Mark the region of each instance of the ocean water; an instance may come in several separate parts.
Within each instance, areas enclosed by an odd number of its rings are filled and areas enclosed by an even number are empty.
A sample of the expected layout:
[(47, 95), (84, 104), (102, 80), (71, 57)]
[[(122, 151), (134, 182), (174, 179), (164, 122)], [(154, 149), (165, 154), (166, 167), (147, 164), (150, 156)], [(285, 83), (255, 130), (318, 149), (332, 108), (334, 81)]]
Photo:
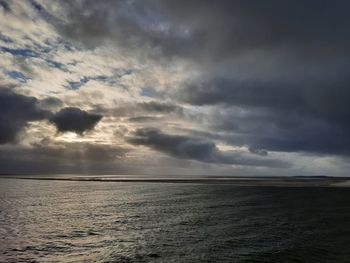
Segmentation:
[(140, 183), (52, 181), (0, 179), (0, 262), (350, 262), (350, 188), (337, 188), (239, 187), (232, 185), (207, 184)]

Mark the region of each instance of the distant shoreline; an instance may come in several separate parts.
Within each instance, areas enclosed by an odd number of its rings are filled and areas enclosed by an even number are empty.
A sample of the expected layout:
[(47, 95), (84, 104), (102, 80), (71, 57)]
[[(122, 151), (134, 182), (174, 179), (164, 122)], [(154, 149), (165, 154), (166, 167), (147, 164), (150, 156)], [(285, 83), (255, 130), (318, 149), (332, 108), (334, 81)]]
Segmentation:
[(56, 176), (0, 176), (0, 179), (38, 180), (62, 181), (93, 182), (105, 182), (128, 183), (165, 183), (188, 184), (221, 184), (238, 186), (271, 187), (350, 187), (350, 178), (330, 177), (300, 177), (302, 176), (294, 177), (224, 177), (182, 178), (168, 178), (164, 177), (158, 178), (154, 178), (136, 177), (132, 178), (118, 177), (102, 177), (76, 176), (72, 177), (64, 176), (60, 177)]

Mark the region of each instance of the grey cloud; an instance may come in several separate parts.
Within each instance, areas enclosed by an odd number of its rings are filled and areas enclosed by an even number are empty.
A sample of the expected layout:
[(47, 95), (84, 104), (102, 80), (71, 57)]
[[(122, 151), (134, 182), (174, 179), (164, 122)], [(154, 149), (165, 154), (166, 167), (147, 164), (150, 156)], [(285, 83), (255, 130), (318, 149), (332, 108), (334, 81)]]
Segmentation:
[(61, 110), (53, 115), (50, 119), (51, 122), (55, 124), (59, 132), (75, 132), (82, 135), (85, 132), (93, 129), (98, 122), (102, 119), (102, 115), (92, 114), (82, 110), (78, 108), (69, 107)]
[(231, 108), (226, 108), (220, 113), (213, 113), (209, 120), (210, 130), (214, 132), (220, 133), (219, 139), (233, 145), (244, 146), (248, 147), (250, 151), (259, 153), (267, 151), (294, 152), (298, 152), (311, 153), (319, 155), (350, 155), (350, 140), (348, 135), (350, 131), (350, 127), (345, 118), (343, 122), (336, 120), (320, 118), (290, 112), (274, 110)]
[[(327, 59), (320, 57), (318, 62), (312, 63), (297, 60), (292, 63), (287, 60), (272, 63), (266, 74), (258, 74), (253, 67), (249, 76), (249, 67), (247, 73), (248, 77), (233, 77), (225, 76), (198, 79), (186, 84), (184, 88), (177, 96), (181, 101), (194, 105), (204, 106), (212, 105), (226, 114), (211, 118), (212, 126), (219, 126), (215, 129), (232, 133), (234, 139), (231, 143), (248, 146), (248, 148), (272, 151), (301, 152), (319, 154), (348, 155), (350, 126), (350, 108), (349, 104), (350, 92), (348, 87), (349, 79), (349, 70), (350, 60), (334, 57)], [(239, 107), (241, 114), (234, 113), (230, 108)], [(255, 63), (264, 67), (263, 62), (256, 59)], [(296, 68), (298, 65), (301, 69)]]
[(5, 0), (0, 0), (0, 5), (6, 12), (10, 12), (11, 10), (9, 3)]
[(97, 162), (103, 162), (114, 161), (118, 159), (123, 158), (128, 151), (128, 149), (123, 147), (112, 145), (98, 144), (94, 144), (85, 142), (73, 143), (54, 143), (48, 138), (43, 140), (40, 144), (34, 145), (31, 151), (35, 152), (41, 155), (51, 156), (52, 158), (73, 160), (77, 161), (82, 160)]
[(178, 158), (195, 160), (203, 162), (223, 164), (255, 166), (274, 167), (287, 167), (290, 165), (286, 162), (272, 159), (263, 159), (253, 158), (237, 152), (223, 152), (219, 150), (213, 142), (195, 137), (179, 135), (171, 135), (163, 133), (159, 130), (151, 128), (142, 128), (144, 129), (139, 129), (135, 132), (135, 136), (128, 139), (128, 142), (137, 145), (144, 145)]
[[(144, 117), (144, 114), (173, 114), (182, 115), (184, 111), (183, 107), (174, 103), (170, 102), (149, 101), (149, 102), (130, 103), (121, 105), (113, 108), (106, 108), (101, 105), (95, 105), (93, 112), (97, 114), (102, 114), (107, 116), (120, 117), (126, 117), (124, 116), (133, 117), (138, 117), (141, 113)], [(154, 117), (153, 115), (148, 117)]]
[[(295, 75), (293, 80), (288, 79), (284, 81), (276, 79), (272, 79), (264, 81), (260, 80), (237, 80), (221, 78), (211, 80), (203, 82), (199, 80), (187, 85), (182, 93), (178, 95), (179, 99), (196, 105), (213, 105), (218, 104), (235, 105), (245, 107), (259, 107), (317, 117), (334, 118), (348, 117), (349, 105), (346, 98), (350, 97), (350, 92), (347, 86), (349, 79), (347, 69), (338, 70), (337, 74), (330, 72), (332, 68), (326, 68), (319, 72), (324, 74), (317, 76), (310, 76), (307, 78), (301, 75)], [(323, 65), (318, 65), (321, 70)]]
[(97, 123), (101, 120), (102, 116), (95, 114), (91, 114), (78, 108), (64, 108), (56, 113), (52, 113), (52, 110), (58, 109), (62, 105), (62, 101), (54, 97), (50, 97), (40, 100), (34, 97), (22, 95), (15, 92), (10, 88), (0, 88), (0, 144), (11, 143), (16, 142), (19, 133), (23, 131), (27, 124), (32, 121), (48, 120), (55, 124), (59, 132), (63, 132), (70, 131), (82, 134), (86, 131), (93, 129)]
[(92, 144), (83, 142), (77, 143), (53, 143), (49, 140), (38, 145), (34, 145), (29, 147), (21, 146), (0, 146), (0, 173), (4, 174), (7, 173), (40, 174), (65, 173), (92, 173), (97, 174), (126, 172), (125, 168), (122, 163), (129, 149), (113, 145)]
[(319, 54), (335, 51), (346, 51), (350, 40), (348, 29), (350, 24), (347, 12), (349, 4), (346, 0), (340, 0), (331, 2), (312, 0), (307, 2), (301, 1), (285, 1), (281, 2), (277, 0), (262, 1), (256, 0), (247, 2), (242, 0), (235, 1), (223, 0), (219, 2), (194, 0), (186, 1), (159, 0), (131, 1), (101, 1), (86, 0), (82, 1), (62, 1), (67, 13), (68, 20), (61, 23), (56, 23), (57, 28), (64, 35), (92, 47), (106, 43), (106, 40), (112, 40), (121, 45), (128, 48), (156, 47), (162, 50), (164, 54), (191, 57), (209, 62), (213, 59), (221, 59), (254, 49), (288, 48), (296, 50), (298, 55), (308, 52)]
[(148, 116), (136, 116), (138, 117), (134, 117), (128, 118), (129, 123), (130, 122), (138, 123), (153, 122), (158, 122), (163, 120), (164, 119), (160, 117)]
[(139, 105), (143, 110), (151, 112), (168, 113), (174, 112), (181, 113), (182, 113), (183, 109), (181, 106), (171, 103), (159, 102), (155, 101), (152, 101), (148, 102), (140, 103)]
[(62, 107), (63, 106), (63, 102), (59, 99), (54, 97), (48, 97), (41, 100), (40, 101), (40, 107), (45, 109), (52, 110), (56, 110)]
[(181, 43), (190, 43), (187, 38), (186, 29), (173, 23), (168, 22), (165, 11), (157, 2), (149, 1), (143, 3), (130, 1), (95, 1), (87, 0), (78, 2), (64, 1), (61, 2), (67, 11), (67, 21), (58, 22), (54, 23), (62, 35), (83, 44), (88, 47), (92, 48), (106, 43), (106, 41), (114, 41), (125, 48), (145, 46), (151, 47), (158, 47), (165, 50), (169, 50), (181, 48)]
[(252, 153), (263, 156), (267, 156), (268, 154), (269, 153), (265, 150), (261, 149), (249, 148), (249, 151)]
[[(148, 46), (159, 48), (162, 56), (182, 56), (193, 60), (204, 74), (174, 95), (171, 90), (167, 95), (193, 105), (216, 105), (220, 104), (240, 106), (248, 111), (252, 108), (258, 108), (271, 113), (264, 123), (260, 122), (267, 130), (272, 124), (280, 125), (293, 114), (299, 115), (298, 120), (307, 123), (293, 123), (297, 125), (303, 125), (303, 131), (295, 127), (296, 134), (305, 135), (317, 127), (318, 139), (329, 142), (338, 134), (336, 145), (347, 145), (346, 136), (349, 132), (349, 70), (350, 66), (349, 53), (350, 36), (349, 32), (350, 20), (346, 11), (350, 6), (347, 0), (339, 0), (330, 2), (313, 0), (307, 2), (301, 1), (234, 1), (170, 1), (148, 0), (140, 2), (108, 1), (93, 1), (87, 0), (71, 5), (67, 3), (68, 21), (63, 25), (57, 25), (63, 34), (90, 44), (104, 44), (106, 40), (113, 40), (131, 50), (147, 50)], [(277, 141), (288, 141), (288, 129), (275, 134), (275, 138), (284, 137), (274, 142), (275, 148), (306, 151), (319, 141), (311, 137), (309, 142), (292, 143), (285, 147), (277, 147)], [(336, 152), (336, 147), (332, 147), (328, 152)], [(152, 109), (153, 105), (147, 105), (146, 110)], [(83, 8), (89, 12), (78, 12)], [(264, 58), (258, 54), (266, 54)]]
[[(165, 96), (176, 98), (191, 105), (239, 106), (246, 111), (259, 110), (266, 113), (257, 120), (258, 125), (254, 125), (249, 116), (237, 120), (235, 125), (245, 130), (245, 134), (236, 134), (237, 127), (231, 127), (235, 143), (245, 145), (253, 151), (269, 150), (340, 154), (347, 154), (350, 113), (350, 93), (348, 88), (350, 63), (349, 56), (350, 35), (348, 29), (350, 25), (350, 20), (346, 11), (350, 6), (349, 1), (339, 0), (330, 2), (314, 0), (308, 1), (253, 1), (170, 1), (148, 0), (140, 2), (106, 1), (94, 1), (86, 0), (68, 7), (68, 20), (63, 26), (57, 25), (62, 34), (92, 45), (104, 44), (106, 40), (111, 40), (129, 50), (149, 50), (145, 47), (155, 47), (160, 50), (160, 57), (179, 56), (192, 60), (202, 72), (201, 76), (185, 85), (184, 89), (169, 90)], [(89, 11), (84, 14), (78, 11), (83, 6)], [(152, 105), (148, 105), (145, 109), (152, 109)]]
[[(200, 0), (177, 1), (169, 0), (120, 1), (105, 0), (57, 1), (66, 14), (56, 19), (49, 2), (31, 0), (31, 5), (46, 21), (53, 24), (61, 35), (62, 44), (49, 45), (63, 48), (67, 40), (77, 41), (89, 48), (95, 48), (101, 45), (108, 45), (125, 56), (148, 63), (150, 59), (171, 64), (173, 57), (186, 58), (175, 62), (193, 66), (198, 79), (188, 79), (183, 87), (168, 88), (164, 93), (153, 96), (154, 101), (120, 105), (113, 109), (107, 109), (102, 105), (89, 113), (76, 108), (67, 108), (51, 115), (49, 111), (55, 111), (66, 105), (72, 105), (67, 97), (61, 104), (51, 98), (41, 100), (16, 94), (10, 96), (1, 91), (0, 102), (12, 99), (12, 104), (0, 104), (0, 143), (13, 142), (29, 121), (48, 119), (62, 132), (71, 131), (81, 134), (93, 128), (103, 116), (121, 118), (127, 117), (132, 126), (142, 127), (143, 122), (155, 120), (163, 121), (168, 117), (187, 118), (187, 109), (195, 106), (196, 121), (206, 133), (187, 136), (165, 134), (158, 130), (141, 129), (128, 141), (136, 145), (144, 145), (177, 158), (213, 163), (261, 166), (284, 166), (279, 161), (270, 159), (267, 153), (272, 151), (312, 153), (318, 155), (350, 155), (350, 91), (348, 87), (350, 72), (349, 2), (344, 0), (327, 1), (313, 0), (308, 1), (252, 0), (223, 1)], [(30, 46), (15, 48), (4, 35), (0, 35), (5, 47), (0, 48), (4, 52), (18, 58), (16, 63), (25, 74), (31, 70), (24, 64), (38, 58), (44, 59), (45, 48)], [(245, 154), (219, 151), (213, 141), (247, 148), (249, 152)], [(48, 54), (45, 61), (53, 67), (62, 69), (63, 65)], [(15, 10), (14, 2), (0, 0), (0, 9)], [(68, 83), (71, 88), (77, 88), (88, 81), (89, 77)], [(221, 113), (205, 116), (208, 108), (214, 108)], [(152, 97), (153, 93), (146, 90), (139, 95)], [(19, 72), (12, 72), (12, 77), (18, 77)], [(132, 74), (140, 73), (136, 69)]]
[(189, 158), (193, 159), (200, 160), (210, 159), (212, 154), (216, 148), (215, 144), (199, 139), (176, 135), (169, 135), (162, 133), (156, 129), (140, 129), (136, 131), (136, 137), (129, 139), (129, 142), (134, 143), (132, 144), (148, 145), (156, 149), (170, 154), (176, 156), (183, 158)]
[(38, 99), (18, 94), (7, 88), (0, 88), (0, 144), (15, 142), (19, 133), (24, 129), (28, 122), (33, 121), (43, 120), (49, 116), (50, 112), (44, 110), (40, 108)]

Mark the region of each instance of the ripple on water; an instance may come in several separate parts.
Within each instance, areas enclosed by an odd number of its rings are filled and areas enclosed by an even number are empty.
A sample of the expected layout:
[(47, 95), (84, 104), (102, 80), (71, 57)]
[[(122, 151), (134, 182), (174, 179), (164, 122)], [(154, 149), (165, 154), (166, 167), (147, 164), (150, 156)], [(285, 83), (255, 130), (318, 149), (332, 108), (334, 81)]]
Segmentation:
[(350, 256), (350, 205), (350, 194), (347, 189), (289, 188), (243, 188), (226, 185), (148, 184), (85, 182), (58, 182), (2, 179), (0, 187), (0, 262), (180, 262), (319, 262), (326, 261), (345, 262)]

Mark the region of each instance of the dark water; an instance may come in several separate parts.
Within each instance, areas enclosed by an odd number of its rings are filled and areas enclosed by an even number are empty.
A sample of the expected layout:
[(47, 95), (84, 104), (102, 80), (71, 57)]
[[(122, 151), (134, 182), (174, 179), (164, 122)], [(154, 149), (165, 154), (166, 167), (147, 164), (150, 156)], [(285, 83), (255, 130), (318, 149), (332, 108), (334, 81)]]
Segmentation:
[(41, 181), (6, 179), (0, 179), (0, 262), (350, 262), (350, 188), (309, 188), (237, 187), (230, 185), (148, 183), (74, 182), (64, 181)]

